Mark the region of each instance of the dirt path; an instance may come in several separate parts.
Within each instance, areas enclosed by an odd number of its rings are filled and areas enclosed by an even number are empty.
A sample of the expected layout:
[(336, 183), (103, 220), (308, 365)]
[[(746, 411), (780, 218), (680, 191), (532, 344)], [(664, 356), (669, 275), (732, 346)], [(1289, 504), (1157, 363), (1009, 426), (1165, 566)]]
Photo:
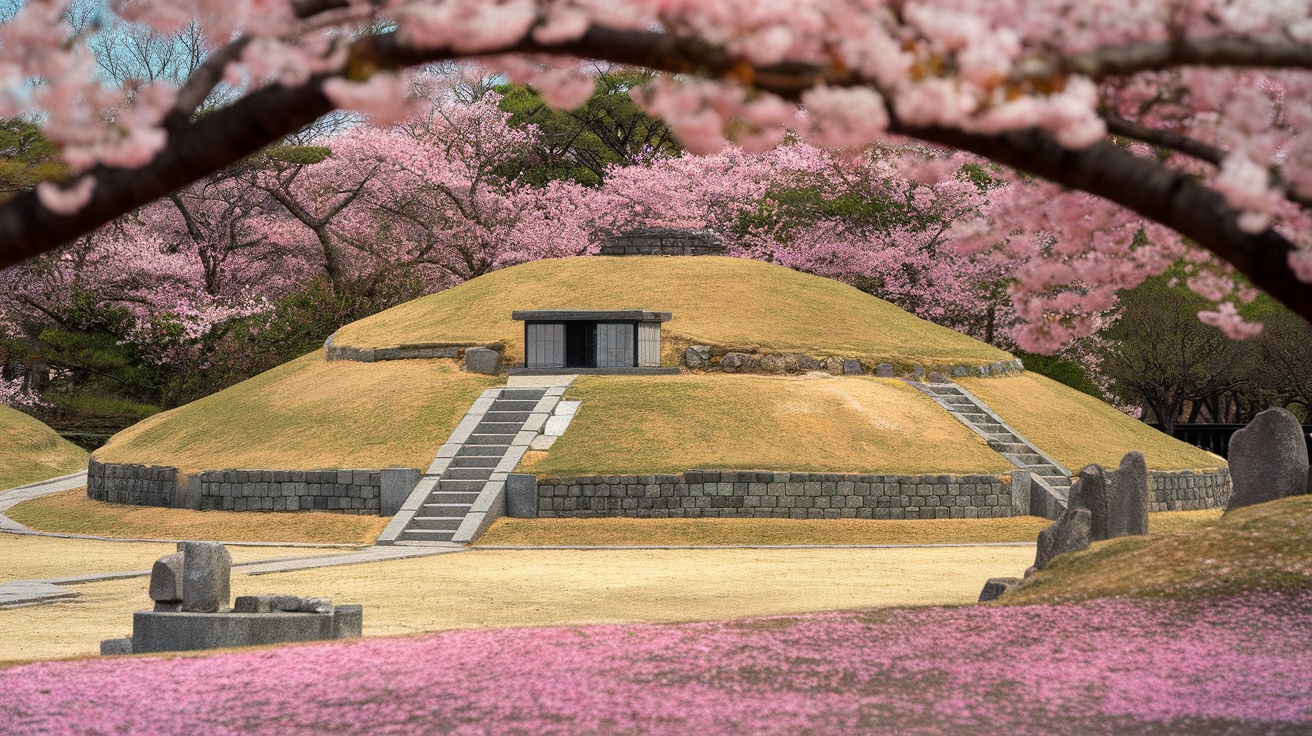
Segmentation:
[[(961, 547), (951, 548), (789, 550), (485, 551), (251, 577), (234, 570), (232, 594), (283, 593), (330, 597), (340, 603), (365, 604), (365, 636), (387, 636), (448, 629), (623, 622), (673, 622), (885, 606), (960, 604), (974, 601), (988, 576), (1019, 575), (1034, 559), (1032, 547)], [(37, 607), (0, 610), (0, 662), (95, 654), (100, 640), (129, 634), (132, 611), (148, 607), (145, 578), (79, 585), (80, 598)]]

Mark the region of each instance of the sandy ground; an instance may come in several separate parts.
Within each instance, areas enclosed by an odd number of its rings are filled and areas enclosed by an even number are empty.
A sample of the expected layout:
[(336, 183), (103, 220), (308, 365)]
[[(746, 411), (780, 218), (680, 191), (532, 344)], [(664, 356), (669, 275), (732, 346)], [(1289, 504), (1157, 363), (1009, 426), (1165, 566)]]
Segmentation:
[[(149, 570), (156, 558), (176, 552), (176, 545), (167, 543), (115, 542), (8, 534), (0, 534), (0, 583), (22, 580), (39, 580), (133, 570)], [(229, 551), (235, 563), (264, 559), (334, 553), (334, 549), (316, 548), (251, 547), (228, 546)]]
[[(673, 622), (887, 606), (973, 603), (987, 577), (1020, 574), (1033, 561), (1033, 546), (882, 549), (831, 549), (516, 551), (477, 550), (434, 557), (256, 576), (233, 572), (232, 595), (278, 593), (332, 597), (336, 602), (365, 604), (365, 636), (392, 636), (447, 629), (630, 622)], [(148, 607), (146, 578), (79, 585), (80, 597), (66, 602), (0, 611), (0, 662), (96, 654), (100, 640), (128, 635), (133, 611)], [(143, 560), (169, 551), (159, 545), (142, 545)]]

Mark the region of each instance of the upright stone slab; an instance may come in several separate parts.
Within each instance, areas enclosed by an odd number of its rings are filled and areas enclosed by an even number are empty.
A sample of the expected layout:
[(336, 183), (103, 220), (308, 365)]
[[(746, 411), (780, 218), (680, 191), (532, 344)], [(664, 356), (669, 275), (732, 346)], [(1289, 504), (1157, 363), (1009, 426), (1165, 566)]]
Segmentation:
[(506, 485), (506, 516), (513, 518), (538, 518), (538, 499), (537, 476), (533, 474), (512, 473), (507, 476)]
[(465, 350), (464, 369), (469, 372), (490, 375), (497, 375), (500, 371), (500, 355), (497, 351), (486, 348), (471, 347)]
[(380, 470), (380, 507), (379, 512), (381, 516), (394, 516), (398, 512), (418, 483), (420, 478), (420, 470), (413, 468), (385, 468)]
[(1307, 493), (1309, 480), (1309, 464), (1306, 445), (1299, 420), (1289, 412), (1280, 408), (1271, 408), (1260, 413), (1244, 428), (1234, 433), (1230, 439), (1228, 460), (1232, 486), (1232, 493), (1227, 510)]
[(1038, 539), (1035, 563), (1027, 575), (1032, 571), (1043, 570), (1056, 557), (1062, 554), (1083, 551), (1089, 547), (1092, 516), (1088, 508), (1076, 508), (1071, 510), (1056, 522), (1040, 532)]
[(177, 610), (183, 599), (183, 554), (179, 552), (159, 558), (153, 565), (149, 585), (149, 596), (155, 603), (156, 610)]
[(211, 613), (229, 609), (230, 597), (231, 556), (222, 544), (211, 542), (183, 542), (178, 544), (183, 556), (183, 594), (181, 611), (188, 612)]
[(1147, 534), (1149, 497), (1148, 492), (1148, 477), (1145, 459), (1141, 452), (1133, 451), (1125, 455), (1117, 469), (1106, 474), (1107, 478), (1103, 530), (1105, 536), (1094, 539), (1109, 539), (1126, 536)]

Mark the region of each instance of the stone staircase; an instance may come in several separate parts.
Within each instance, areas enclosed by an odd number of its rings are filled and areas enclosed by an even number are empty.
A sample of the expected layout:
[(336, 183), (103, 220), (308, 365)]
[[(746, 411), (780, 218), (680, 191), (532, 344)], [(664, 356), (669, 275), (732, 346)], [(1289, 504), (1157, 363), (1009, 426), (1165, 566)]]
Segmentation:
[(400, 511), (379, 538), (376, 544), (463, 544), (477, 537), (498, 515), (503, 499), (505, 481), (539, 433), (566, 389), (562, 387), (502, 388), (487, 389), (474, 404), (439, 452)]
[(905, 381), (910, 385), (925, 393), (962, 423), (979, 435), (996, 451), (1017, 468), (1028, 472), (1031, 480), (1043, 493), (1031, 494), (1032, 514), (1051, 518), (1065, 508), (1071, 482), (1071, 472), (1039, 449), (1016, 430), (1008, 425), (982, 401), (962, 387), (953, 383), (923, 383)]

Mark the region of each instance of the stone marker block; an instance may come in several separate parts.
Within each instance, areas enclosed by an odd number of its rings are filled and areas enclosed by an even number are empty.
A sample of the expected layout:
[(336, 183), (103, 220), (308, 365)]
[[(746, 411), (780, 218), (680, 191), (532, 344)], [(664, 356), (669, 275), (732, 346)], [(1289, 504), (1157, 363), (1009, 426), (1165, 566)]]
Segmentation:
[(110, 656), (129, 655), (133, 653), (132, 641), (131, 637), (103, 640), (100, 644), (100, 654), (103, 656)]
[(344, 605), (336, 607), (333, 613), (333, 639), (358, 638), (362, 636), (362, 605)]
[(709, 346), (692, 345), (688, 347), (685, 351), (684, 361), (686, 366), (693, 369), (704, 369), (710, 367), (710, 350)]
[(1232, 486), (1232, 493), (1227, 510), (1308, 493), (1309, 467), (1306, 445), (1299, 422), (1290, 412), (1280, 408), (1271, 408), (1260, 413), (1244, 428), (1235, 432), (1230, 439), (1228, 460)]
[(995, 600), (1016, 587), (1022, 582), (1022, 579), (1011, 577), (998, 577), (991, 578), (985, 583), (977, 602), (985, 602)]
[(946, 384), (950, 382), (947, 375), (939, 371), (929, 372), (927, 380), (930, 384)]
[(415, 468), (385, 468), (380, 471), (380, 516), (393, 516), (398, 513), (401, 507), (418, 484), (420, 477), (420, 471)]
[(507, 476), (506, 485), (506, 515), (512, 518), (538, 518), (538, 501), (537, 478), (535, 474), (526, 474), (512, 473)]
[(842, 363), (842, 370), (844, 375), (862, 375), (864, 371), (859, 360), (844, 360)]
[(884, 377), (888, 378), (895, 377), (895, 370), (890, 364), (884, 363), (879, 363), (874, 370), (874, 375), (878, 377)]
[(1103, 531), (1104, 535), (1094, 539), (1110, 539), (1125, 536), (1147, 534), (1149, 497), (1148, 492), (1148, 477), (1145, 459), (1141, 452), (1131, 451), (1124, 456), (1117, 470), (1107, 473), (1107, 484), (1105, 500)]
[(465, 349), (464, 369), (469, 372), (491, 375), (497, 375), (500, 371), (500, 355), (497, 351), (486, 348), (478, 348), (473, 347)]
[(158, 603), (171, 603), (183, 601), (183, 554), (179, 552), (159, 558), (153, 565), (149, 585), (149, 597)]
[(230, 591), (231, 556), (222, 544), (211, 542), (183, 542), (179, 544), (183, 557), (183, 598), (182, 611), (207, 613), (225, 610), (229, 607)]

